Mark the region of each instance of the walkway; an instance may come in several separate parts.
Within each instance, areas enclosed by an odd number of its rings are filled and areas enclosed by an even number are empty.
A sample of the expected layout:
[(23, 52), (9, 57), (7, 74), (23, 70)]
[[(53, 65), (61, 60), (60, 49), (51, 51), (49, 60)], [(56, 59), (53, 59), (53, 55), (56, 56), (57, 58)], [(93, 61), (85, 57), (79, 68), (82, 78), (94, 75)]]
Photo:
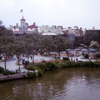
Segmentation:
[[(17, 60), (16, 57), (16, 56), (13, 57), (8, 59), (6, 63), (7, 67), (7, 69), (14, 71), (18, 70), (19, 68), (19, 66), (15, 64), (16, 60)], [(44, 60), (42, 59), (46, 60), (50, 60), (54, 57), (50, 57), (40, 56), (35, 56), (34, 59), (35, 62), (39, 62)], [(23, 64), (22, 66), (21, 64), (20, 69), (22, 72), (26, 72), (27, 71), (24, 67), (23, 69)], [(4, 68), (4, 61), (0, 61), (0, 66)], [(31, 62), (32, 62), (31, 58), (29, 58), (30, 63)], [(28, 60), (27, 58), (24, 60)]]
[[(7, 69), (14, 71), (18, 70), (19, 68), (19, 66), (15, 64), (16, 59), (17, 60), (15, 56), (12, 58), (10, 58), (8, 59), (6, 65), (7, 63)], [(35, 62), (43, 61), (43, 59), (47, 61), (48, 60), (52, 60), (54, 58), (52, 57), (39, 56), (35, 56), (34, 59)], [(75, 61), (76, 61), (76, 58), (78, 58), (78, 61), (89, 61), (89, 59), (81, 59), (84, 57), (80, 56), (78, 57), (72, 57), (72, 60)], [(26, 72), (27, 70), (24, 68), (22, 67), (24, 66), (20, 66), (20, 68), (22, 72)], [(0, 66), (4, 67), (4, 61), (0, 61)], [(31, 58), (29, 58), (29, 61), (32, 62)], [(90, 60), (93, 61), (97, 61), (95, 60)], [(71, 57), (69, 57), (70, 59), (71, 61)], [(26, 58), (26, 60), (27, 60), (27, 59)]]

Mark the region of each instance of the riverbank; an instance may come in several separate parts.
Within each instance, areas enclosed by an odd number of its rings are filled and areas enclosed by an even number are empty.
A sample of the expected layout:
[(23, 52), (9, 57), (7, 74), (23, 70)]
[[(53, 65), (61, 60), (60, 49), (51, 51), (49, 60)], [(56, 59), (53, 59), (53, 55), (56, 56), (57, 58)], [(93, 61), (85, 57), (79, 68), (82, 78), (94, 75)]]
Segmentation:
[(13, 80), (22, 79), (27, 77), (27, 73), (18, 72), (17, 74), (4, 76), (3, 74), (0, 74), (0, 82), (8, 81)]
[[(70, 61), (72, 60), (72, 62), (69, 62), (69, 66), (68, 63), (66, 67), (66, 63), (62, 63), (59, 67), (59, 69), (62, 65), (64, 69), (65, 68), (67, 68), (65, 67), (71, 68), (76, 66), (76, 68), (78, 64), (78, 68), (79, 67), (85, 64), (85, 66), (90, 67), (92, 63), (92, 68), (93, 67), (98, 67), (97, 63), (94, 62), (98, 59), (91, 59), (91, 60), (90, 64), (89, 61), (88, 63), (89, 59), (83, 59), (83, 56), (79, 56), (77, 57), (69, 57)], [(27, 69), (22, 66), (24, 65), (20, 65), (20, 69), (23, 74), (24, 75), (21, 75), (17, 74), (13, 76), (11, 75), (1, 77), (3, 78), (0, 77), (2, 82), (2, 80), (10, 80), (24, 78), (26, 74), (28, 71)], [(52, 62), (54, 60), (53, 56), (54, 58), (55, 54), (51, 54), (50, 56), (46, 56), (38, 55), (35, 56), (35, 63), (41, 63), (43, 60), (48, 62)], [(12, 70), (10, 71), (14, 71), (18, 70), (19, 66), (15, 64), (16, 58), (15, 56), (7, 60), (7, 69)], [(0, 67), (1, 65), (3, 68), (4, 64), (4, 61), (1, 61), (0, 63)], [(61, 58), (64, 57), (66, 57), (66, 54), (62, 53), (64, 54), (61, 54)], [(75, 63), (76, 61), (77, 63), (76, 58), (78, 59), (78, 63), (76, 65)], [(29, 57), (29, 62), (32, 63), (32, 61)], [(83, 64), (82, 62), (87, 62)], [(95, 63), (93, 65), (92, 61), (93, 62)], [(100, 61), (99, 58), (98, 61)], [(49, 69), (51, 68), (46, 68)], [(58, 56), (57, 54), (56, 56)]]
[[(56, 71), (67, 68), (82, 68), (80, 67), (89, 68), (100, 68), (100, 61), (94, 61), (96, 62), (88, 61), (85, 62), (81, 61), (76, 61), (78, 62), (72, 61), (66, 61), (62, 60), (64, 61), (57, 59), (54, 60), (49, 62), (44, 61), (40, 63), (32, 63), (32, 62), (27, 65), (26, 65), (24, 69), (26, 70), (26, 72), (18, 71), (17, 74), (9, 75), (3, 76), (5, 75), (0, 74), (0, 82), (6, 81), (19, 79), (26, 78), (30, 78), (42, 77), (44, 73), (45, 72), (52, 71), (50, 72), (55, 71), (56, 73)], [(34, 76), (35, 74), (35, 77)]]

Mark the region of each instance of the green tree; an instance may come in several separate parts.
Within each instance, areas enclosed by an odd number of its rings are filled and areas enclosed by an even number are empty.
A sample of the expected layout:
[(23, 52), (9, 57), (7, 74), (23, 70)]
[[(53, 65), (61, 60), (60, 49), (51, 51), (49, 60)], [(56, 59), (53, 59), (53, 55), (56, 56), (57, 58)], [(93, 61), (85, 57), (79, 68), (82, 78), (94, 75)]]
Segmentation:
[(4, 64), (5, 66), (4, 66), (6, 70), (6, 63), (6, 62), (8, 54), (12, 52), (12, 47), (14, 42), (14, 38), (15, 38), (12, 31), (8, 30), (3, 26), (0, 26), (0, 47), (1, 51), (4, 55), (5, 56), (5, 60)]
[(36, 46), (36, 41), (34, 40), (35, 36), (36, 35), (30, 34), (26, 34), (28, 35), (24, 35), (25, 48), (25, 52), (28, 56), (28, 60), (29, 58), (30, 53), (32, 56), (33, 54), (33, 63), (34, 61), (34, 56), (35, 52), (34, 52), (36, 48), (37, 44)]
[(55, 45), (54, 46), (54, 41), (52, 37), (53, 36), (46, 35), (45, 36), (41, 36), (40, 45), (40, 49), (44, 51), (44, 53), (45, 51), (47, 56), (47, 52), (49, 54), (51, 49), (52, 51), (53, 49)]
[(61, 51), (65, 51), (66, 49), (71, 48), (72, 43), (70, 43), (72, 42), (67, 39), (65, 39), (67, 38), (59, 35), (57, 35), (56, 37), (55, 35), (54, 42), (55, 48), (59, 54), (59, 59), (60, 57), (60, 53)]
[(89, 46), (92, 40), (95, 41), (99, 42), (97, 41), (99, 41), (99, 36), (97, 32), (97, 31), (92, 30), (88, 30), (85, 32), (84, 39), (83, 40), (85, 45)]
[(13, 50), (12, 48), (13, 54), (15, 54), (16, 55), (19, 67), (19, 71), (20, 69), (20, 55), (24, 53), (25, 53), (25, 47), (26, 49), (25, 44), (25, 43), (23, 39), (23, 36), (20, 36), (16, 37), (16, 38), (13, 44)]

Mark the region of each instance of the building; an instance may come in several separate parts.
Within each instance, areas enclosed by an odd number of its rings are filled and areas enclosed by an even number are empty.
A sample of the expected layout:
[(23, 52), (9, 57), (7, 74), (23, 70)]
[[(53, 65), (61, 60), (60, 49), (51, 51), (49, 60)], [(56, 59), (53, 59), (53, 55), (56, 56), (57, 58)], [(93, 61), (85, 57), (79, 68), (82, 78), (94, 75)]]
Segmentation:
[(82, 45), (83, 41), (83, 31), (81, 27), (79, 30), (78, 26), (73, 28), (72, 27), (64, 28), (64, 35), (68, 37), (67, 38), (73, 42), (73, 48), (79, 47), (81, 43)]
[(38, 25), (37, 27), (35, 23), (32, 24), (34, 25), (28, 25), (28, 23), (26, 23), (26, 21), (23, 16), (20, 20), (20, 25), (18, 25), (18, 23), (14, 26), (10, 25), (9, 28), (9, 29), (13, 30), (13, 33), (16, 34), (32, 34), (33, 32), (38, 33)]
[(44, 26), (40, 27), (40, 33), (43, 35), (54, 35), (65, 34), (62, 32), (63, 28), (62, 26), (53, 26), (49, 27), (48, 25), (46, 26)]
[[(93, 41), (96, 41), (100, 43), (100, 29), (97, 29), (94, 27), (92, 29), (87, 29), (85, 30), (85, 34), (88, 34), (88, 36), (90, 36), (90, 38), (88, 39), (88, 43), (87, 44), (85, 43), (86, 45), (90, 45), (90, 43), (92, 39)], [(84, 41), (85, 42), (85, 41)]]

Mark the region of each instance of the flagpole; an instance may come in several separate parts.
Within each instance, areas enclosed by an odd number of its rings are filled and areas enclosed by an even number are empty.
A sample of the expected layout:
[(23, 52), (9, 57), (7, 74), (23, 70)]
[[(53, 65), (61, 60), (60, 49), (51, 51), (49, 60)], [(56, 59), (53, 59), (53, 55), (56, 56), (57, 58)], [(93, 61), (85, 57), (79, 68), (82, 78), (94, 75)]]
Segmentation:
[(23, 12), (21, 12), (22, 16), (23, 18)]
[(20, 13), (22, 13), (22, 18), (23, 16), (23, 8), (22, 10), (21, 8)]

